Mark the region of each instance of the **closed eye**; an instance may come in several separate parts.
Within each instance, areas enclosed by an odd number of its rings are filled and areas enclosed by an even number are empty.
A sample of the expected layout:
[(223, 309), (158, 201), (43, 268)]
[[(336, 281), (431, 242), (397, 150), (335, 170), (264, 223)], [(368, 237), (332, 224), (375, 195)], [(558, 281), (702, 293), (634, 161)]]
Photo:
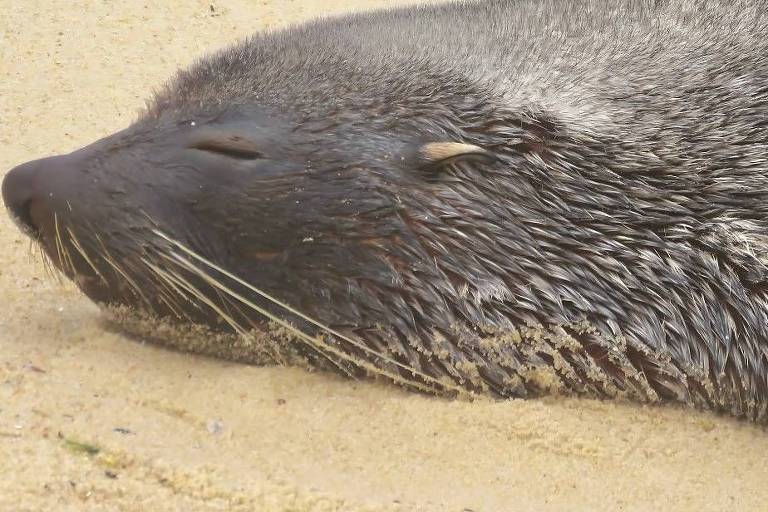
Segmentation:
[(263, 154), (251, 146), (249, 142), (239, 138), (232, 138), (221, 140), (201, 140), (196, 142), (190, 146), (191, 148), (217, 154), (231, 158), (243, 160), (254, 160), (263, 158)]

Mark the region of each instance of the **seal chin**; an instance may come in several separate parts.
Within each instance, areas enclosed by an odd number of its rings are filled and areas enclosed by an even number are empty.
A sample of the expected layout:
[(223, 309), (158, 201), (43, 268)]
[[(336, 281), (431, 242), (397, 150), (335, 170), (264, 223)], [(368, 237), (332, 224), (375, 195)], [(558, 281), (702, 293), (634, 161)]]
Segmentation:
[(95, 275), (87, 274), (83, 272), (76, 272), (71, 278), (82, 293), (86, 295), (89, 299), (98, 304), (111, 304), (116, 302), (114, 295), (114, 290), (110, 291), (109, 287), (105, 285), (102, 279)]

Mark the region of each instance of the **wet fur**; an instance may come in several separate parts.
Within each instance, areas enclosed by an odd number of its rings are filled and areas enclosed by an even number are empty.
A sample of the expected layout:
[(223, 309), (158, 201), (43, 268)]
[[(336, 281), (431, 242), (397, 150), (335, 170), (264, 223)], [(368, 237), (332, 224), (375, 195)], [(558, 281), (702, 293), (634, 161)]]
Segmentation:
[[(121, 239), (104, 226), (94, 227), (120, 262), (148, 258), (181, 274), (192, 270), (157, 256), (186, 248), (374, 351), (370, 352), (325, 331), (325, 344), (350, 358), (316, 357), (350, 376), (381, 371), (424, 384), (424, 374), (448, 386), (505, 396), (529, 396), (551, 388), (599, 396), (629, 395), (642, 400), (673, 400), (765, 421), (768, 396), (768, 53), (766, 4), (762, 2), (493, 1), (395, 10), (322, 21), (255, 37), (196, 63), (160, 92), (141, 119), (113, 142), (115, 151), (96, 160), (90, 170), (124, 193), (110, 202), (101, 188), (89, 201), (103, 217), (115, 218), (137, 236)], [(161, 153), (157, 144), (199, 128), (216, 127), (250, 133), (269, 125), (269, 135), (258, 135), (259, 158), (243, 158), (215, 177), (198, 177), (208, 161)], [(413, 145), (445, 141), (467, 142), (493, 152), (495, 161), (458, 160), (428, 170), (411, 164), (406, 156)], [(314, 336), (324, 331), (262, 298), (222, 273), (187, 255), (197, 268)], [(193, 288), (223, 307), (235, 324), (249, 326), (258, 314), (196, 275)], [(187, 293), (200, 312), (178, 300), (189, 320), (215, 324), (221, 316)], [(79, 232), (82, 248), (103, 254), (89, 233)], [(74, 211), (67, 219), (71, 227), (97, 221)], [(142, 305), (126, 292), (111, 301)], [(190, 195), (164, 195), (174, 185)]]

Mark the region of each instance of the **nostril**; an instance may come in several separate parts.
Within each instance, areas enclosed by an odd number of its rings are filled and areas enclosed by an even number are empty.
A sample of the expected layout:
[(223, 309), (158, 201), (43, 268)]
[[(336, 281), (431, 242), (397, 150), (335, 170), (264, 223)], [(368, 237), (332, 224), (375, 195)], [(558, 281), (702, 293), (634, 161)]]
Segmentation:
[(31, 162), (21, 165), (8, 172), (2, 182), (2, 195), (4, 203), (10, 214), (21, 228), (29, 232), (35, 233), (37, 230), (31, 215), (31, 206), (34, 198), (36, 177), (38, 170), (38, 166), (33, 164), (37, 162)]

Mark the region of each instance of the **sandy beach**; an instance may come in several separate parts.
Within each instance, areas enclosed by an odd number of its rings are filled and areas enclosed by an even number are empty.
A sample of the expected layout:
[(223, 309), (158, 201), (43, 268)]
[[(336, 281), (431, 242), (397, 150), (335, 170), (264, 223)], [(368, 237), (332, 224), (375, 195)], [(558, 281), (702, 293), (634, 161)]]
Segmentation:
[[(262, 368), (181, 353), (128, 338), (107, 328), (98, 309), (71, 286), (49, 278), (30, 244), (2, 212), (0, 224), (0, 511), (494, 511), (759, 511), (768, 504), (768, 433), (761, 427), (696, 411), (574, 399), (468, 403), (418, 396), (384, 384), (351, 381), (292, 368)], [(128, 125), (153, 89), (195, 58), (258, 30), (272, 29), (319, 15), (405, 3), (380, 0), (293, 0), (147, 1), (29, 0), (19, 4), (4, 0), (0, 18), (0, 175), (22, 161), (72, 150)]]

